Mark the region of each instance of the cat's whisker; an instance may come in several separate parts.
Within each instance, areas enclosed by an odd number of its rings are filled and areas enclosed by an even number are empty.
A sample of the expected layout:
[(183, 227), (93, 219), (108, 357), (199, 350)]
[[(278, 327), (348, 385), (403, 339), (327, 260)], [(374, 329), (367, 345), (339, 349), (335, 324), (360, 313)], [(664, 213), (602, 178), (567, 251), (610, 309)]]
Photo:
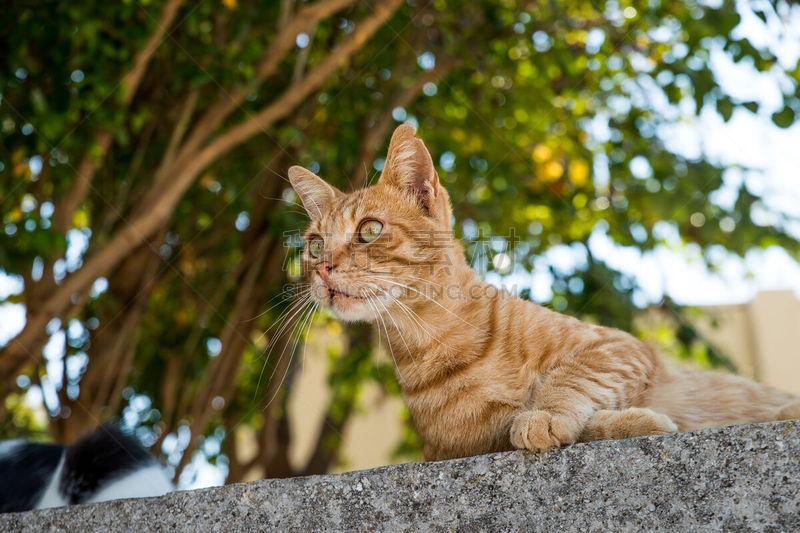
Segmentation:
[(272, 326), (265, 329), (253, 342), (254, 344), (258, 345), (264, 337), (266, 337), (271, 328), (278, 328), (278, 330), (274, 336), (270, 338), (267, 345), (258, 357), (259, 359), (265, 355), (269, 351), (275, 340), (280, 336), (289, 314), (294, 312), (294, 310), (299, 308), (308, 301), (308, 297), (296, 300), (289, 304), (285, 310), (277, 317)]
[(422, 329), (425, 333), (442, 346), (449, 348), (453, 348), (451, 346), (441, 340), (428, 330), (422, 322), (424, 322), (420, 316), (404, 303), (398, 299), (392, 296), (390, 296), (394, 301), (419, 328)]
[[(388, 317), (394, 324), (397, 331), (397, 335), (399, 336), (406, 348), (408, 352), (412, 362), (412, 364), (416, 371), (418, 376), (422, 376), (423, 374), (416, 361), (410, 348), (406, 342), (402, 331), (393, 317), (391, 313), (386, 307), (385, 304), (378, 299), (375, 301), (380, 304), (386, 311)], [(384, 323), (384, 329), (386, 329), (385, 321)], [(392, 349), (390, 343), (390, 350)], [(395, 359), (395, 366), (397, 363)], [(387, 332), (387, 338), (388, 336), (388, 330)], [(393, 357), (394, 360), (394, 354)]]
[(360, 191), (355, 192), (358, 194), (360, 194), (357, 205), (356, 210), (356, 212), (359, 212), (361, 210), (361, 206), (364, 198), (364, 195), (360, 193)]
[(367, 165), (366, 160), (362, 160), (362, 164), (364, 171), (364, 185), (363, 189), (369, 187), (370, 178), (371, 178), (368, 166)]
[[(288, 326), (294, 322), (294, 318), (300, 313), (304, 315), (310, 305), (316, 305), (309, 295), (303, 300), (298, 301), (299, 304), (296, 309), (292, 312), (291, 317), (287, 319), (289, 312), (285, 314), (283, 319), (285, 321), (263, 352), (259, 358), (267, 356), (276, 342), (282, 337), (283, 333)], [(267, 366), (267, 360), (265, 359), (261, 369), (255, 390), (256, 397)], [(285, 351), (285, 346), (277, 360), (269, 379), (271, 381), (274, 376), (277, 366)], [(294, 323), (292, 331), (296, 330), (297, 323)]]
[(286, 320), (281, 329), (271, 340), (267, 348), (267, 352), (271, 351), (274, 347), (276, 343), (283, 335), (287, 328), (291, 328), (291, 332), (295, 332), (300, 321), (308, 309), (314, 304), (313, 300), (309, 297), (304, 301), (303, 305), (297, 308), (290, 319)]
[(304, 374), (306, 356), (308, 344), (308, 337), (313, 323), (316, 317), (318, 309), (318, 305), (315, 303), (313, 307), (314, 311), (310, 321), (307, 328), (306, 327), (303, 349), (302, 365), (301, 366), (302, 371)]
[[(443, 346), (450, 347), (450, 346), (442, 342), (425, 327), (420, 321), (421, 317), (414, 312), (404, 303), (376, 284), (372, 285), (379, 290), (388, 298), (395, 303), (411, 318), (413, 322), (433, 339)], [(388, 310), (387, 308), (387, 313), (391, 313)], [(420, 320), (417, 320), (418, 317)]]
[(305, 336), (303, 340), (303, 354), (301, 360), (301, 371), (304, 372), (305, 366), (306, 351), (308, 344), (308, 336), (310, 332), (312, 326), (317, 314), (318, 306), (316, 303), (313, 303), (311, 308), (312, 312), (309, 322), (307, 324), (300, 328), (298, 337), (297, 338), (299, 342), (299, 340), (305, 330)]
[[(291, 367), (291, 358), (293, 357), (301, 336), (296, 334), (296, 338), (288, 355), (290, 359), (287, 363), (284, 373), (271, 398), (266, 403), (262, 410), (266, 410), (279, 393)], [(316, 303), (313, 303), (304, 314), (300, 322), (300, 332), (308, 326), (310, 327), (310, 322), (316, 314)], [(270, 377), (270, 382), (274, 376), (277, 365), (276, 364)], [(278, 360), (282, 359), (283, 355), (286, 350), (286, 345), (280, 355)]]
[[(288, 298), (281, 298), (277, 303), (271, 306), (264, 311), (260, 313), (249, 319), (244, 320), (243, 322), (249, 322), (254, 320), (264, 315), (277, 306), (284, 302)], [(291, 286), (293, 287), (288, 287), (281, 291), (266, 302), (267, 304), (277, 298), (281, 297), (287, 293), (291, 293), (296, 290), (296, 286)], [(306, 286), (307, 288), (297, 295), (298, 297), (305, 295), (310, 292), (310, 284), (302, 284), (301, 287)]]
[[(259, 389), (262, 382), (269, 358), (268, 357), (269, 353), (271, 349), (272, 341), (269, 346), (263, 350), (258, 359), (264, 358), (257, 382), (257, 384), (254, 393), (254, 399), (257, 398)], [(269, 380), (271, 380), (274, 376), (275, 370), (277, 367), (277, 360), (276, 365), (270, 375)], [(273, 340), (279, 339), (281, 335), (276, 335), (276, 336)], [(300, 308), (303, 309), (304, 306)]]
[(379, 300), (375, 301), (382, 306), (386, 313), (389, 319), (394, 323), (397, 334), (400, 338), (405, 346), (411, 358), (415, 365), (416, 365), (412, 352), (410, 348), (406, 342), (401, 329), (392, 315), (384, 303)]
[[(372, 283), (366, 288), (362, 282), (362, 287), (370, 291), (371, 296), (375, 294), (370, 288), (376, 289), (382, 292), (390, 301), (399, 305), (402, 311), (404, 311), (418, 327), (443, 346), (448, 346), (440, 341), (422, 324), (411, 315), (412, 311), (399, 300), (375, 283)], [(402, 335), (402, 330), (397, 323), (391, 312), (388, 308), (379, 298), (374, 298), (375, 302), (381, 305), (394, 324), (395, 328), (400, 336), (408, 351), (413, 361), (413, 354)], [(417, 341), (421, 343), (422, 339), (418, 337)], [(377, 312), (373, 307), (373, 311)], [(416, 366), (416, 361), (413, 362)]]
[[(286, 211), (293, 212), (307, 217), (307, 212), (301, 208), (303, 208), (302, 204), (296, 199), (292, 201), (279, 197), (274, 197), (268, 196), (264, 194), (259, 194), (260, 198), (281, 202), (287, 205)], [(291, 207), (295, 207), (298, 209), (291, 209)], [(281, 176), (285, 181), (286, 177)]]
[(271, 165), (266, 167), (266, 171), (270, 172), (280, 179), (284, 181), (285, 181), (291, 185), (291, 181), (283, 174), (277, 171), (276, 171)]
[[(283, 311), (274, 322), (272, 327), (280, 327), (283, 322), (294, 307), (302, 302), (305, 302), (311, 298), (310, 289), (295, 297), (297, 298), (294, 302), (290, 303), (286, 310)], [(254, 340), (254, 344), (258, 344), (267, 334), (271, 328), (267, 328)], [(286, 300), (282, 300), (277, 304), (273, 305), (270, 309), (281, 303)], [(269, 344), (267, 348), (269, 348)]]
[[(378, 333), (379, 341), (379, 346), (383, 344), (381, 335), (380, 326), (378, 322), (380, 319), (380, 313), (377, 308), (374, 304), (375, 296), (368, 296), (367, 301), (374, 313), (376, 318), (376, 328)], [(389, 341), (389, 335), (387, 330), (387, 340), (385, 344), (391, 349), (391, 345)], [(392, 351), (390, 354), (394, 362), (396, 369), (397, 367), (397, 362)], [(403, 377), (397, 372), (398, 380), (401, 384), (404, 380)], [(377, 360), (377, 354), (376, 357)]]
[(308, 345), (308, 336), (310, 332), (312, 326), (317, 314), (318, 309), (318, 305), (314, 303), (311, 308), (312, 311), (309, 318), (307, 323), (302, 326), (300, 330), (300, 334), (297, 336), (296, 345), (298, 343), (303, 332), (305, 329), (305, 335), (303, 349), (302, 366), (301, 368), (304, 372), (304, 367), (307, 347)]
[(384, 328), (386, 334), (387, 340), (386, 345), (388, 346), (390, 353), (395, 365), (395, 368), (399, 368), (398, 363), (393, 351), (392, 344), (390, 340), (390, 335), (387, 327), (384, 321), (380, 312), (378, 312), (376, 307), (376, 315), (380, 321)]
[(489, 333), (481, 328), (465, 320), (426, 294), (410, 286), (403, 283), (400, 283), (391, 279), (375, 276), (372, 278), (409, 290), (418, 294), (424, 298), (460, 320), (466, 324), (484, 333)]
[(404, 284), (387, 279), (381, 279), (381, 280), (407, 289), (418, 294), (432, 303), (436, 305), (462, 322), (479, 331), (488, 335), (491, 335), (491, 333), (465, 320), (461, 317), (435, 300), (426, 295), (420, 291)]
[[(373, 170), (372, 174), (367, 180), (367, 186), (370, 186), (373, 179), (374, 179), (380, 175), (380, 172), (376, 170)], [(365, 171), (369, 169), (365, 168)], [(365, 167), (366, 167), (366, 163), (365, 162)], [(366, 174), (369, 176), (369, 173)]]
[(431, 268), (432, 264), (430, 263), (408, 264), (398, 264), (393, 262), (387, 261), (373, 261), (374, 264), (379, 265), (386, 265), (394, 269), (400, 269), (404, 268), (413, 269), (427, 269)]
[[(278, 330), (268, 344), (265, 350), (266, 353), (272, 348), (274, 344), (281, 336), (286, 327), (290, 324), (292, 320), (312, 299), (310, 292), (308, 294), (292, 303), (277, 321), (276, 327), (278, 327)], [(266, 335), (268, 330), (261, 335)]]
[(291, 205), (295, 205), (300, 208), (302, 208), (302, 204), (295, 199), (294, 201), (290, 201), (280, 197), (272, 197), (264, 195), (259, 195), (261, 198), (266, 199), (278, 201)]
[[(376, 283), (371, 283), (370, 286), (380, 291), (390, 300), (394, 303), (407, 309), (409, 308), (401, 301)], [(426, 329), (423, 325), (417, 322), (417, 325), (423, 329)], [(425, 332), (432, 336), (427, 330)], [(389, 313), (389, 311), (387, 308), (386, 312)]]
[(284, 211), (294, 213), (300, 215), (307, 216), (307, 212), (304, 211), (299, 209), (292, 209), (288, 208)]
[[(373, 306), (371, 301), (374, 296), (374, 291), (368, 289), (368, 293), (365, 297), (367, 298), (367, 303), (370, 307), (377, 320), (377, 312)], [(377, 369), (379, 366), (379, 362), (377, 349), (374, 352), (374, 361)], [(378, 346), (380, 346), (381, 340), (380, 334), (380, 330), (378, 328), (378, 334), (379, 338), (378, 342)]]
[(371, 274), (385, 274), (392, 275), (400, 279), (408, 279), (414, 281), (418, 281), (427, 284), (434, 285), (440, 287), (444, 287), (440, 284), (427, 279), (402, 273), (398, 274), (393, 272), (387, 271), (366, 270), (365, 272)]

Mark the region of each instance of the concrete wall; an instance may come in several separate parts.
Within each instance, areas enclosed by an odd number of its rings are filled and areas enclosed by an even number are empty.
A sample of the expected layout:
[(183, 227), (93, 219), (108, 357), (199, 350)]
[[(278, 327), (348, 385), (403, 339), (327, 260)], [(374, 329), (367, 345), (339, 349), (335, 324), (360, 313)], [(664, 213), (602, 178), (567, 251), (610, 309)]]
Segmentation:
[(800, 421), (789, 422), (724, 428), (667, 436), (581, 444), (541, 455), (520, 451), (432, 463), (412, 463), (338, 475), (251, 482), (210, 489), (173, 493), (160, 498), (126, 500), (0, 516), (0, 531), (193, 531), (708, 531), (800, 531)]

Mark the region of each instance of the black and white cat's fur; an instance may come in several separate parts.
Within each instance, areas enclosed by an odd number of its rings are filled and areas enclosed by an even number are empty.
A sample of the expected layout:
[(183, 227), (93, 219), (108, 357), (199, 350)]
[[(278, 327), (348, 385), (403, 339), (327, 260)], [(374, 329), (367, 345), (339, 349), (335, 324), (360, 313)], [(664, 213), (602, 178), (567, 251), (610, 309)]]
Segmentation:
[(14, 440), (0, 442), (0, 512), (14, 512), (82, 503), (91, 503), (116, 499), (139, 497), (158, 496), (174, 490), (160, 465), (137, 441), (111, 425), (105, 425), (68, 446)]

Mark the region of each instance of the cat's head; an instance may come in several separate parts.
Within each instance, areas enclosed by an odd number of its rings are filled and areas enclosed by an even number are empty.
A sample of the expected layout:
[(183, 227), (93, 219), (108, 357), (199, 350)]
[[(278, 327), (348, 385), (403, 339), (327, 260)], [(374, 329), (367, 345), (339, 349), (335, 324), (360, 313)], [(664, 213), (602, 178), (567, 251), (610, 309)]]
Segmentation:
[(430, 154), (422, 141), (416, 137), (414, 126), (403, 124), (393, 133), (381, 177), (374, 185), (351, 193), (341, 192), (305, 168), (294, 166), (288, 170), (289, 178), (311, 220), (304, 237), (303, 266), (313, 300), (322, 307), (331, 309), (342, 319), (348, 321), (371, 321), (404, 305), (412, 305), (412, 300), (431, 298), (432, 278), (437, 277), (457, 253), (453, 248), (459, 247), (452, 240), (451, 209), (447, 192), (440, 184)]

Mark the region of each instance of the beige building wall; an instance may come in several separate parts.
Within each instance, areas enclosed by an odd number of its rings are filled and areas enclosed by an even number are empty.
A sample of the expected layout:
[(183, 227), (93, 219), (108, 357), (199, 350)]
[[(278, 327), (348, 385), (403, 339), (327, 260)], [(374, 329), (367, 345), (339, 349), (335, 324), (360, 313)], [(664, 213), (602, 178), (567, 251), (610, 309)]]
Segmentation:
[[(342, 464), (332, 471), (337, 472), (365, 469), (393, 463), (391, 459), (392, 452), (400, 441), (402, 428), (401, 415), (403, 404), (399, 397), (386, 395), (377, 385), (369, 383), (365, 386), (360, 400), (361, 408), (345, 427), (342, 449)], [(311, 453), (329, 401), (330, 393), (326, 382), (329, 362), (326, 354), (315, 351), (307, 353), (304, 367), (296, 379), (288, 405), (292, 434), (290, 454), (290, 462), (294, 468), (299, 468), (306, 463)]]
[(800, 395), (800, 302), (792, 291), (766, 291), (758, 293), (750, 302), (744, 304), (708, 307), (706, 316), (697, 321), (697, 328), (732, 359), (740, 374), (780, 389)]
[[(800, 302), (791, 291), (759, 292), (750, 303), (708, 307), (696, 321), (695, 327), (732, 359), (741, 374), (789, 392), (800, 394)], [(401, 398), (383, 396), (376, 386), (367, 386), (362, 399), (363, 410), (352, 419), (344, 434), (343, 456), (344, 462), (336, 471), (365, 469), (391, 463), (391, 453), (400, 440), (401, 434), (400, 412), (403, 408)], [(305, 355), (303, 367), (293, 389), (289, 404), (293, 442), (290, 458), (295, 467), (299, 467), (308, 458), (329, 398), (329, 393), (326, 383), (329, 361), (324, 351), (309, 349)]]

